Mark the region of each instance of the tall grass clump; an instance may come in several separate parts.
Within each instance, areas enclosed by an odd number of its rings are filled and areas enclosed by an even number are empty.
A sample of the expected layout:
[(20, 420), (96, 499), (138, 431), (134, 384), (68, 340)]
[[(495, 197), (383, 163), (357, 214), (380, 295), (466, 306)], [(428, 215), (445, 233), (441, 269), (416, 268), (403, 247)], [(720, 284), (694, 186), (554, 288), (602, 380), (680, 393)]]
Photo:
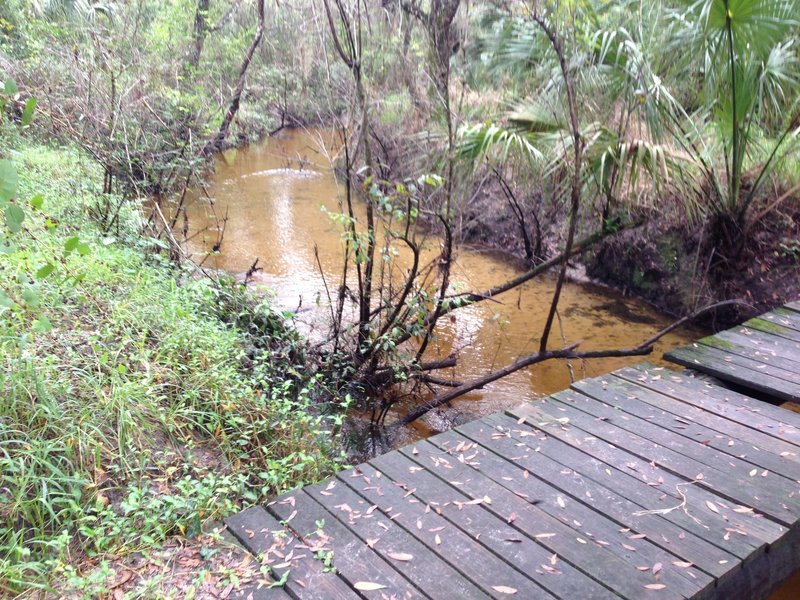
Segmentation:
[(158, 241), (140, 236), (140, 211), (124, 201), (114, 227), (102, 234), (91, 218), (98, 204), (122, 201), (98, 194), (102, 179), (95, 166), (75, 150), (39, 147), (13, 135), (0, 142), (0, 156), (13, 162), (20, 177), (15, 202), (26, 207), (22, 229), (3, 232), (0, 260), (0, 283), (4, 300), (0, 309), (0, 596), (35, 588), (49, 588), (56, 579), (87, 590), (81, 561), (102, 565), (104, 558), (159, 545), (172, 535), (193, 535), (207, 522), (276, 493), (322, 477), (337, 467), (341, 458), (337, 435), (341, 413), (330, 402), (319, 404), (325, 382), (304, 374), (303, 342), (282, 314), (230, 283), (195, 277), (162, 259)]

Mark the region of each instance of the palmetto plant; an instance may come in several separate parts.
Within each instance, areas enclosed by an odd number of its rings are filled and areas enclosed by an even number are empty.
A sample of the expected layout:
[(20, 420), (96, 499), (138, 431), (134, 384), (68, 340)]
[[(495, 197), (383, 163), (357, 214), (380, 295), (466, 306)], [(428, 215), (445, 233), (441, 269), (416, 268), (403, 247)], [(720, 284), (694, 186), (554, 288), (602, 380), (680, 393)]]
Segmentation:
[[(737, 251), (743, 244), (747, 227), (748, 211), (775, 167), (795, 147), (800, 131), (800, 105), (797, 100), (798, 85), (797, 32), (800, 3), (796, 0), (691, 0), (672, 12), (671, 44), (668, 49), (673, 57), (685, 56), (686, 66), (703, 78), (702, 107), (691, 117), (678, 103), (665, 104), (671, 129), (683, 147), (691, 153), (700, 169), (704, 195), (716, 219), (717, 233), (726, 250)], [(769, 147), (758, 149), (755, 144), (766, 121), (778, 122)], [(722, 159), (722, 168), (714, 161), (720, 154)]]
[(65, 18), (71, 20), (90, 20), (94, 18), (98, 15), (103, 15), (110, 16), (113, 11), (113, 6), (106, 2), (93, 2), (89, 0), (33, 0), (32, 4), (34, 9), (37, 13), (51, 18), (56, 17)]

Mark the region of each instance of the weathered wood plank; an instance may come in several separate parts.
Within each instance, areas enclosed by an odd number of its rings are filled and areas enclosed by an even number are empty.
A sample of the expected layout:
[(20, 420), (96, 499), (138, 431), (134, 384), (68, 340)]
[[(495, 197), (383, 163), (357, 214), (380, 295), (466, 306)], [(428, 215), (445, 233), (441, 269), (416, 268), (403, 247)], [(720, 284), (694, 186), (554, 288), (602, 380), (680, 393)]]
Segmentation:
[(747, 388), (756, 390), (776, 398), (795, 401), (800, 400), (800, 385), (768, 374), (752, 366), (759, 363), (723, 353), (709, 347), (698, 348), (696, 345), (679, 348), (664, 355), (666, 359), (681, 365), (730, 381)]
[[(569, 417), (569, 427), (575, 427), (618, 448), (624, 450), (707, 489), (724, 498), (725, 502), (748, 507), (766, 515), (784, 526), (791, 527), (798, 521), (795, 513), (800, 512), (797, 499), (788, 497), (792, 490), (786, 490), (785, 497), (774, 498), (772, 493), (766, 500), (756, 487), (740, 478), (732, 481), (728, 473), (707, 465), (611, 423), (599, 420), (570, 406), (547, 403), (546, 412), (540, 406), (522, 405), (511, 411), (512, 416), (531, 418), (533, 425), (551, 434), (555, 428), (563, 426), (556, 419)], [(703, 512), (714, 512), (706, 508)]]
[(798, 313), (800, 313), (800, 301), (793, 301), (795, 302), (790, 302), (785, 305), (785, 307)]
[[(705, 410), (693, 404), (681, 401), (665, 393), (656, 391), (645, 385), (632, 381), (620, 372), (616, 372), (607, 379), (609, 386), (618, 390), (620, 394), (634, 395), (643, 402), (679, 417), (689, 417), (691, 421), (705, 426), (723, 435), (750, 445), (779, 457), (782, 462), (800, 463), (800, 447), (780, 438), (767, 434), (760, 430), (741, 423), (741, 419), (734, 418), (722, 411)], [(716, 401), (712, 401), (712, 406), (716, 403), (722, 404), (723, 409), (730, 409), (729, 405)], [(734, 411), (733, 416), (737, 416), (739, 411)], [(774, 425), (774, 421), (767, 421)]]
[(639, 364), (634, 367), (618, 370), (615, 374), (639, 385), (665, 394), (687, 403), (718, 414), (800, 447), (800, 414), (756, 400), (748, 396), (672, 370), (650, 364)]
[(732, 338), (732, 335), (725, 335), (726, 331), (697, 341), (698, 346), (708, 346), (728, 354), (734, 354), (791, 373), (797, 373), (800, 369), (800, 362), (791, 358), (791, 353), (788, 348), (780, 355), (775, 351), (770, 352), (758, 344), (752, 339), (746, 339)]
[[(717, 429), (705, 426), (709, 419), (703, 418), (708, 414), (696, 409), (700, 414), (692, 413), (691, 407), (684, 405), (685, 411), (670, 405), (674, 413), (658, 407), (659, 401), (656, 393), (611, 376), (602, 380), (590, 379), (577, 382), (572, 387), (584, 395), (598, 400), (682, 437), (692, 444), (699, 444), (705, 448), (711, 448), (738, 461), (742, 460), (749, 475), (756, 468), (758, 475), (765, 469), (796, 481), (800, 478), (800, 463), (791, 461), (755, 445), (755, 439), (759, 433), (740, 426), (736, 432), (734, 423), (722, 420), (712, 421)], [(764, 442), (768, 444), (774, 440), (768, 436), (762, 436)], [(792, 449), (789, 453), (796, 458), (798, 453)], [(782, 449), (793, 447), (783, 444)], [(696, 416), (701, 422), (696, 421)]]
[[(459, 430), (472, 439), (483, 440), (490, 436), (493, 451), (533, 473), (539, 470), (543, 456), (553, 461), (553, 472), (558, 473), (548, 479), (552, 484), (634, 531), (645, 533), (658, 544), (668, 544), (667, 550), (675, 551), (710, 574), (720, 578), (739, 563), (728, 554), (748, 560), (765, 549), (766, 545), (780, 538), (787, 529), (751, 514), (735, 513), (726, 506), (720, 513), (696, 515), (694, 510), (709, 501), (722, 505), (719, 497), (687, 481), (588, 435), (575, 428), (558, 428), (547, 434), (505, 415), (493, 415), (476, 424), (463, 425)], [(750, 531), (752, 535), (725, 536), (729, 527)], [(484, 430), (484, 424), (493, 428)]]
[(768, 385), (775, 385), (774, 378), (794, 384), (795, 388), (800, 389), (800, 374), (793, 370), (788, 370), (777, 366), (764, 363), (749, 357), (740, 355), (734, 352), (730, 352), (698, 342), (678, 349), (675, 352), (692, 350), (703, 362), (703, 367), (717, 368), (717, 362), (725, 362), (740, 368), (747, 369), (754, 372), (756, 377), (764, 378)]
[(384, 594), (409, 600), (428, 597), (358, 538), (333, 515), (318, 503), (304, 490), (298, 490), (268, 505), (268, 510), (293, 530), (294, 534), (301, 539), (308, 548), (307, 552), (324, 565), (327, 570), (334, 570), (352, 588), (359, 582), (375, 583), (386, 587), (365, 594), (369, 597), (381, 598)]
[[(432, 598), (446, 600), (454, 597), (470, 600), (486, 598), (486, 594), (459, 573), (427, 547), (387, 517), (382, 511), (389, 507), (385, 504), (371, 504), (349, 487), (333, 480), (327, 483), (306, 488), (307, 493), (341, 521), (363, 542), (369, 545), (388, 562)], [(409, 554), (415, 557), (413, 561), (399, 562), (391, 558), (390, 554)]]
[[(611, 591), (572, 566), (579, 543), (575, 541), (574, 531), (476, 472), (472, 471), (462, 479), (463, 473), (455, 463), (448, 469), (443, 461), (432, 463), (426, 459), (444, 457), (442, 451), (426, 442), (416, 445), (418, 449), (416, 457), (410, 450), (383, 456), (381, 466), (382, 472), (396, 481), (401, 481), (415, 490), (414, 495), (465, 533), (478, 540), (493, 552), (539, 583), (557, 597), (567, 599), (583, 594), (589, 597), (610, 599), (618, 597)], [(562, 553), (525, 535), (517, 524), (517, 520), (523, 528), (538, 532), (558, 532), (553, 537), (563, 538), (558, 546)], [(621, 569), (628, 566), (613, 555), (599, 556), (595, 552), (594, 561)], [(591, 553), (590, 548), (579, 555), (585, 561)], [(629, 585), (630, 578), (625, 587), (635, 593), (641, 590)], [(440, 552), (449, 552), (442, 544), (437, 547)], [(466, 504), (477, 499), (480, 504)], [(554, 551), (558, 553), (558, 558), (552, 559)], [(622, 579), (616, 574), (611, 579)], [(518, 511), (516, 519), (510, 516)]]
[[(335, 574), (324, 572), (322, 563), (311, 556), (304, 543), (259, 505), (225, 519), (226, 524), (231, 532), (245, 548), (257, 556), (264, 555), (264, 562), (274, 570), (276, 579), (280, 579), (289, 573), (285, 588), (292, 597), (304, 600), (327, 600), (331, 598), (358, 598), (360, 597)], [(291, 559), (285, 560), (288, 555)]]
[[(622, 466), (616, 467), (584, 453), (556, 438), (542, 434), (532, 437), (524, 434), (532, 432), (527, 424), (520, 425), (506, 415), (494, 415), (482, 423), (466, 425), (462, 432), (471, 439), (484, 441), (496, 454), (543, 479), (559, 490), (570, 495), (616, 522), (623, 528), (647, 535), (649, 540), (669, 552), (677, 554), (714, 577), (722, 577), (738, 564), (739, 559), (748, 560), (751, 555), (764, 550), (765, 542), (755, 536), (708, 535), (710, 531), (723, 531), (732, 524), (719, 516), (701, 523), (685, 511), (673, 508), (681, 503), (680, 488), (672, 488), (672, 496), (667, 478), (662, 485), (651, 485), (633, 475), (630, 467)], [(628, 455), (628, 464), (635, 467), (637, 458)], [(685, 481), (676, 479), (678, 485), (687, 485)]]
[[(446, 547), (448, 552), (438, 554), (464, 577), (481, 588), (484, 592), (493, 597), (501, 598), (505, 596), (496, 590), (495, 586), (507, 586), (518, 590), (520, 597), (551, 599), (555, 597), (526, 576), (485, 548), (477, 541), (449, 523), (445, 518), (430, 510), (415, 497), (382, 475), (379, 469), (373, 465), (367, 464), (357, 471), (347, 471), (336, 476), (341, 482), (355, 490), (371, 503), (388, 506), (385, 514), (435, 553), (438, 545)], [(439, 535), (441, 544), (436, 544), (435, 535)]]
[[(545, 480), (553, 477), (531, 475), (532, 469), (525, 478), (525, 470), (493, 452), (456, 433), (448, 433), (431, 438), (435, 449), (420, 445), (420, 454), (414, 457), (422, 466), (428, 466), (427, 458), (433, 459), (433, 470), (441, 477), (454, 477), (459, 489), (470, 489), (479, 499), (482, 487), (493, 490), (487, 493), (492, 503), (482, 505), (552, 552), (626, 597), (639, 597), (646, 585), (662, 581), (672, 592), (696, 596), (713, 587), (715, 579), (702, 572), (676, 568), (673, 563), (684, 559), (638, 532), (629, 530), (565, 491), (550, 487)], [(662, 574), (657, 580), (650, 569), (642, 571), (640, 566), (660, 564), (664, 567)], [(463, 453), (454, 451), (459, 447), (473, 447)], [(448, 452), (452, 458), (445, 462), (443, 452)], [(462, 462), (463, 455), (474, 457)], [(482, 473), (489, 476), (489, 483)]]
[(777, 308), (772, 311), (761, 316), (761, 317), (767, 320), (795, 330), (796, 331), (800, 332), (800, 314), (794, 311), (783, 308)]
[(742, 326), (795, 342), (800, 341), (800, 333), (790, 328), (784, 327), (776, 323), (760, 318), (754, 318), (745, 322)]
[(796, 342), (764, 332), (742, 326), (718, 333), (715, 337), (743, 346), (752, 348), (757, 352), (756, 357), (764, 353), (769, 360), (779, 357), (791, 362), (786, 368), (800, 368), (800, 342)]
[(558, 414), (569, 417), (572, 423), (608, 441), (650, 460), (654, 460), (689, 478), (703, 473), (700, 483), (714, 489), (717, 494), (725, 495), (729, 500), (748, 505), (790, 526), (800, 518), (800, 498), (790, 497), (800, 489), (800, 485), (784, 477), (766, 472), (766, 476), (756, 479), (748, 474), (754, 469), (751, 464), (661, 428), (643, 419), (627, 415), (605, 404), (571, 390), (554, 394), (548, 401), (552, 407), (550, 414)]

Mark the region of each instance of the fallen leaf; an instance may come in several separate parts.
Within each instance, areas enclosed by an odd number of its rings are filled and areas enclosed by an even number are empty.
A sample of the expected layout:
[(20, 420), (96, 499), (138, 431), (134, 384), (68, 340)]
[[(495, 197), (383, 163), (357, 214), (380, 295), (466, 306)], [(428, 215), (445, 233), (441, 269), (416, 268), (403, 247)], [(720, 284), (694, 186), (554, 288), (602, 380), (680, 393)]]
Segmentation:
[(388, 556), (393, 559), (399, 561), (410, 561), (413, 559), (413, 555), (406, 553), (388, 553)]
[(666, 588), (666, 585), (662, 584), (649, 584), (644, 586), (646, 589), (655, 590), (660, 590)]
[(662, 569), (663, 567), (662, 563), (658, 562), (653, 565), (652, 570), (653, 575), (657, 575)]
[(758, 472), (758, 470), (757, 469), (753, 469), (749, 472), (749, 476), (752, 477), (754, 477)]
[(435, 541), (436, 545), (440, 545), (441, 543), (440, 535), (436, 534), (434, 540), (435, 538)]
[(557, 499), (557, 503), (561, 508), (565, 508), (565, 502), (561, 496), (558, 496)]
[(492, 586), (492, 590), (493, 589), (499, 593), (505, 594), (512, 595), (517, 593), (517, 589), (510, 587), (500, 585), (502, 586)]
[(542, 534), (537, 534), (533, 536), (537, 539), (549, 538), (552, 537), (556, 535), (555, 533), (540, 533)]
[(382, 589), (386, 589), (386, 586), (377, 583), (369, 582), (357, 582), (353, 585), (355, 589), (361, 591), (373, 591)]
[(708, 501), (705, 501), (706, 506), (713, 512), (715, 513), (719, 513), (719, 511), (716, 505), (712, 502), (707, 500)]
[(672, 565), (682, 568), (688, 568), (693, 566), (693, 562), (683, 561), (673, 561)]

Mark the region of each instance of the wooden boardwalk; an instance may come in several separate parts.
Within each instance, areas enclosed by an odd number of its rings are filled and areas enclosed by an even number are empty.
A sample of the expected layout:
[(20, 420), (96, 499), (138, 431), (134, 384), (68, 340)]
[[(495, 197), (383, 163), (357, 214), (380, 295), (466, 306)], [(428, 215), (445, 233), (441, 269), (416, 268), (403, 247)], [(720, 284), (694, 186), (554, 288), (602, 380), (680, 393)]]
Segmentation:
[(710, 374), (748, 389), (787, 401), (800, 402), (800, 302), (795, 302), (748, 321), (741, 326), (700, 340), (690, 346), (680, 348), (667, 354), (667, 358), (679, 364)]
[[(245, 597), (317, 599), (394, 598), (657, 599), (706, 598), (754, 600), (763, 597), (800, 567), (800, 415), (689, 375), (646, 364), (575, 383), (570, 390), (473, 422), (374, 459), (322, 483), (289, 493), (262, 507), (254, 507), (226, 520), (230, 531), (285, 583), (279, 590), (255, 586), (246, 591)], [(770, 324), (756, 330), (754, 321), (723, 336), (739, 349), (751, 341), (774, 371), (754, 365), (762, 387), (783, 372), (796, 376), (789, 361), (799, 353), (800, 331), (783, 322), (784, 311), (761, 319), (780, 328), (780, 341), (753, 332), (779, 336)], [(746, 383), (756, 378), (739, 372), (740, 359), (724, 360), (727, 370)], [(785, 318), (800, 328), (800, 312)], [(682, 362), (693, 354), (675, 351)], [(781, 393), (799, 388), (781, 385)], [(701, 346), (714, 348), (707, 338)]]

